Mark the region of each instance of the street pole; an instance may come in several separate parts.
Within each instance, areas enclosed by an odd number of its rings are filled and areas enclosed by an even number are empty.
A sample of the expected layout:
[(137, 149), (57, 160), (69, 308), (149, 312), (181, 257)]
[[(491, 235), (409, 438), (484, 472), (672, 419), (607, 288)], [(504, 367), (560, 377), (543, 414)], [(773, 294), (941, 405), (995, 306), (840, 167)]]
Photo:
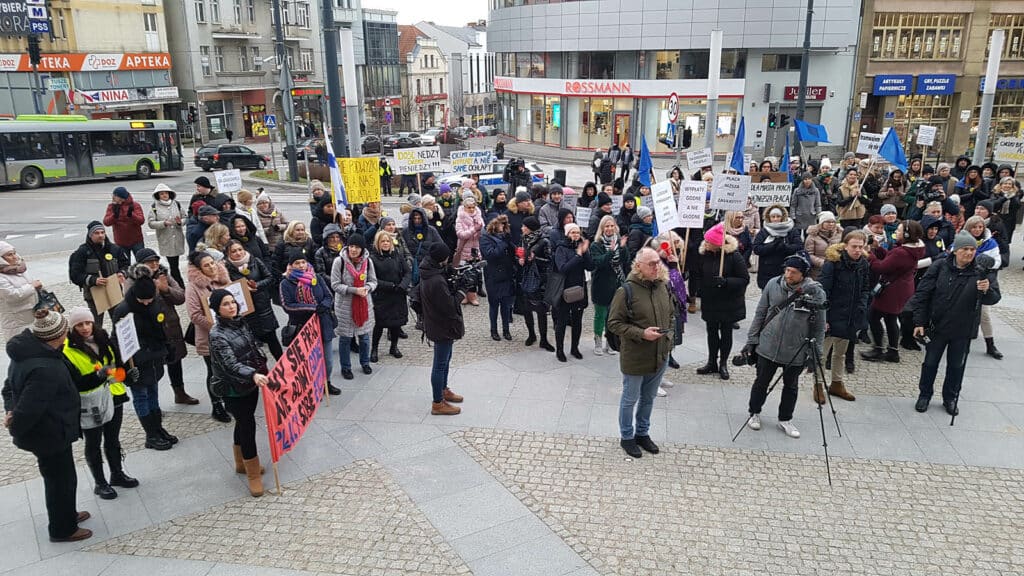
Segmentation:
[(296, 142), (294, 120), (294, 105), (291, 91), (293, 86), (284, 38), (283, 24), (281, 20), (281, 13), (280, 0), (272, 0), (273, 21), (275, 32), (275, 44), (276, 52), (281, 68), (279, 85), (284, 116), (286, 141), (285, 150), (288, 162), (289, 181), (298, 182), (298, 167), (295, 146)]
[(705, 145), (713, 151), (717, 128), (717, 117), (722, 47), (723, 31), (719, 29), (711, 30), (708, 79), (705, 137)]
[(38, 70), (38, 66), (40, 59), (41, 48), (38, 35), (33, 33), (28, 36), (28, 50), (33, 73), (32, 87), (31, 89), (33, 98), (34, 110), (36, 114), (42, 114), (42, 107), (40, 99), (40, 79)]
[(344, 77), (345, 109), (347, 120), (347, 127), (349, 150), (349, 157), (358, 157), (361, 152), (360, 144), (358, 87), (356, 80), (356, 66), (354, 52), (354, 36), (353, 31), (350, 27), (339, 30), (339, 35), (342, 51), (342, 62)]
[(329, 112), (328, 116), (329, 120), (329, 136), (333, 147), (342, 158), (348, 156), (348, 149), (343, 130), (342, 92), (339, 80), (338, 59), (338, 28), (334, 18), (332, 0), (322, 0), (322, 14), (323, 42), (325, 58), (325, 72)]
[(986, 73), (979, 120), (972, 163), (979, 166), (984, 163), (986, 155), (994, 100), (1005, 37), (1005, 31), (997, 28), (992, 34)]
[[(814, 0), (808, 0), (800, 73), (796, 108), (795, 119), (803, 121), (805, 116), (807, 82), (811, 49), (811, 36)], [(796, 137), (795, 142), (796, 155), (800, 155), (803, 161), (802, 148), (800, 139)]]

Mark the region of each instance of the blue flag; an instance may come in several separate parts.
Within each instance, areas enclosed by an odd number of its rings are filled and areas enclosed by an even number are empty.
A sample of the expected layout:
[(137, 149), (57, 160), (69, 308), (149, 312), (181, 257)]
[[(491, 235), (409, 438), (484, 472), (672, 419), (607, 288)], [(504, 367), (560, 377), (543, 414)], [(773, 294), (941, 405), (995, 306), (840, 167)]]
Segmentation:
[(745, 130), (744, 118), (742, 116), (735, 139), (730, 166), (734, 170), (739, 174), (746, 174), (746, 167), (744, 164), (744, 152)]
[(645, 186), (651, 186), (651, 180), (650, 176), (653, 166), (650, 154), (649, 149), (646, 143), (645, 135), (641, 134), (641, 147), (638, 168), (637, 178), (639, 182)]
[(778, 170), (783, 171), (787, 174), (787, 181), (792, 182), (792, 178), (791, 174), (789, 170), (790, 158), (790, 150), (789, 133), (790, 132), (786, 131), (786, 136), (784, 152), (783, 158)]
[(794, 121), (797, 137), (800, 141), (807, 142), (820, 142), (829, 143), (828, 136), (826, 129), (823, 125), (813, 124), (798, 119)]
[(908, 164), (903, 147), (895, 130), (890, 129), (883, 140), (879, 150), (879, 155), (904, 172), (908, 170)]

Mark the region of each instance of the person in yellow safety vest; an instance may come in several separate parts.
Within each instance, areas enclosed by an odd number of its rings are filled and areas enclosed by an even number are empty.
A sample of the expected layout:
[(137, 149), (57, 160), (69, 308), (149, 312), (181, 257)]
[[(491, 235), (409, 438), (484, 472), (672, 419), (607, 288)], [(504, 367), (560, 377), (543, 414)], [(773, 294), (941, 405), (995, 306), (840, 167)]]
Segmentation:
[(389, 197), (392, 197), (392, 170), (385, 156), (381, 155), (379, 162), (379, 172), (381, 188), (383, 194)]
[[(94, 324), (94, 317), (87, 307), (76, 307), (69, 312), (70, 330), (62, 352), (76, 370), (72, 375), (81, 396), (81, 426), (85, 440), (85, 458), (95, 481), (94, 493), (103, 499), (114, 499), (118, 495), (112, 486), (132, 488), (139, 486), (139, 481), (125, 474), (122, 464), (123, 455), (119, 438), (123, 415), (123, 404), (129, 400), (124, 380), (125, 371), (114, 344), (103, 328)], [(103, 460), (100, 448), (101, 440), (110, 470), (109, 483), (104, 473)]]

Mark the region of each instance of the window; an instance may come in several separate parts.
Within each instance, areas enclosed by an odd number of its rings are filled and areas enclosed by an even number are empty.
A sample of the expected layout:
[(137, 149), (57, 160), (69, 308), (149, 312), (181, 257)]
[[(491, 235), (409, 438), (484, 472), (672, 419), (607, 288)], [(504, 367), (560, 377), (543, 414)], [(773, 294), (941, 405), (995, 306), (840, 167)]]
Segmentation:
[(871, 58), (877, 60), (940, 60), (961, 58), (968, 14), (905, 13), (899, 12), (880, 12), (875, 14), (872, 35)]
[(314, 69), (314, 51), (311, 49), (301, 49), (300, 54), (300, 70), (308, 72), (312, 72)]
[(294, 52), (294, 48), (290, 46), (286, 48), (287, 61), (289, 70), (294, 70), (295, 68)]
[(251, 51), (253, 62), (253, 71), (263, 71), (263, 63), (259, 47), (254, 46), (251, 47)]
[(761, 72), (782, 71), (800, 71), (802, 60), (802, 54), (763, 54)]
[(444, 93), (444, 81), (443, 77), (438, 79), (439, 87), (439, 93)]
[(293, 23), (291, 17), (291, 7), (290, 9), (291, 2), (288, 1), (280, 2), (281, 10), (282, 25), (290, 25)]
[(220, 23), (220, 0), (210, 0), (210, 21), (214, 23)]
[(255, 9), (255, 0), (246, 0), (246, 4), (247, 18), (249, 23), (255, 23), (256, 18), (255, 17), (256, 12)]
[(234, 23), (239, 26), (242, 22), (242, 0), (233, 0), (233, 11)]
[(222, 46), (214, 46), (214, 65), (215, 71), (219, 73), (225, 71), (224, 51)]
[[(615, 78), (614, 73), (615, 52), (580, 52), (578, 55), (578, 77), (582, 79), (610, 79)], [(538, 70), (539, 77), (543, 77), (543, 69), (537, 69), (538, 63), (536, 59), (528, 65), (530, 70)], [(523, 64), (517, 60), (517, 63), (521, 70)]]
[(422, 94), (421, 83), (421, 79), (416, 79), (416, 90), (414, 95), (418, 95)]
[(210, 46), (200, 46), (200, 61), (202, 73), (203, 76), (208, 77), (212, 75), (211, 69), (210, 50)]
[(306, 29), (310, 29), (310, 7), (309, 3), (303, 2), (298, 2), (296, 5), (296, 24), (300, 27)]
[(249, 53), (247, 47), (243, 45), (239, 47), (239, 70), (244, 72), (245, 71), (249, 71), (250, 67)]
[(991, 31), (995, 29), (1003, 29), (1006, 33), (1004, 47), (1002, 55), (1003, 59), (1010, 59), (1017, 60), (1024, 59), (1024, 14), (1016, 13), (1018, 14), (991, 14), (989, 28), (990, 26), (989, 40), (986, 50), (986, 59), (991, 45)]
[(206, 22), (205, 0), (194, 0), (195, 17), (197, 22), (202, 23)]
[(155, 52), (160, 50), (159, 35), (157, 25), (157, 13), (144, 12), (143, 14), (145, 35), (146, 40), (147, 50)]
[(433, 94), (433, 80), (429, 78), (427, 80), (427, 93), (429, 94)]
[(57, 32), (56, 36), (63, 39), (67, 39), (67, 31), (64, 10), (57, 9), (58, 15)]
[(60, 134), (56, 133), (7, 133), (0, 136), (7, 160), (22, 160), (49, 159), (63, 157)]

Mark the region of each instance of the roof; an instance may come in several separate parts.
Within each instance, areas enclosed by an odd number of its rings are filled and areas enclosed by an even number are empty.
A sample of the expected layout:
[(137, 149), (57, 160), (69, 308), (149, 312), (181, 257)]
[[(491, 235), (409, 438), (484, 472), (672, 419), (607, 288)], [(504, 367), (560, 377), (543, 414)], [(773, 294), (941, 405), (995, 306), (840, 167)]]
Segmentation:
[(398, 25), (399, 43), (399, 54), (400, 62), (405, 62), (407, 55), (415, 49), (418, 37), (429, 37), (423, 32), (412, 25)]
[(426, 32), (429, 37), (432, 33), (431, 28), (443, 34), (445, 34), (465, 44), (469, 47), (479, 47), (483, 46), (477, 40), (478, 29), (470, 27), (441, 26), (428, 21), (417, 23), (417, 26), (423, 26), (427, 30), (419, 29)]

